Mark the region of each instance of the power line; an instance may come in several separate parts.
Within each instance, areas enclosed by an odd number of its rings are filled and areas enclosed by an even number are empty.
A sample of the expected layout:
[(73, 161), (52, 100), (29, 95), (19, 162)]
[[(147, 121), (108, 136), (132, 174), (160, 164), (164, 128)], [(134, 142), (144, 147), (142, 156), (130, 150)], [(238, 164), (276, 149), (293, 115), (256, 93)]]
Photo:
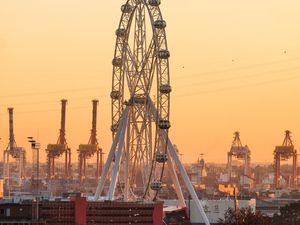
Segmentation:
[[(261, 82), (249, 84), (246, 84), (237, 86), (233, 86), (222, 88), (211, 90), (203, 91), (199, 91), (187, 94), (179, 95), (175, 95), (176, 98), (199, 95), (204, 94), (209, 94), (221, 92), (231, 91), (240, 90), (238, 89), (253, 87), (266, 85), (270, 84), (283, 82), (290, 81), (298, 79), (300, 79), (300, 75), (295, 76), (289, 77), (287, 78), (277, 79)], [(60, 111), (60, 109), (47, 109), (45, 110), (40, 110), (26, 111), (16, 112), (19, 114), (32, 113), (49, 112)], [(74, 110), (81, 109), (90, 108), (90, 106), (79, 106), (75, 107), (70, 107), (67, 109), (76, 109)], [(111, 104), (102, 104), (104, 106), (109, 105)], [(1, 114), (4, 115), (4, 113)]]
[(247, 84), (236, 86), (234, 86), (222, 88), (211, 90), (203, 91), (199, 91), (187, 94), (179, 95), (175, 95), (177, 98), (182, 97), (197, 95), (204, 94), (208, 94), (221, 92), (228, 91), (234, 91), (239, 89), (253, 87), (266, 85), (270, 84), (284, 82), (299, 79), (300, 77), (300, 75), (296, 75), (298, 76), (289, 77), (289, 78), (278, 79), (267, 81), (257, 83)]
[(92, 90), (102, 90), (100, 89), (104, 87), (97, 86), (93, 86), (95, 87), (80, 88), (76, 89), (67, 89), (54, 91), (42, 92), (37, 92), (25, 93), (21, 94), (13, 95), (0, 96), (0, 98), (9, 98), (22, 97), (26, 96), (43, 95), (48, 95), (60, 93), (73, 92), (91, 91)]
[(284, 63), (294, 61), (300, 60), (300, 57), (294, 57), (296, 58), (292, 58), (285, 60), (277, 60), (264, 63), (259, 63), (245, 66), (232, 68), (222, 70), (218, 70), (206, 72), (194, 74), (187, 75), (183, 76), (175, 77), (175, 79), (190, 78), (197, 76), (206, 76), (215, 74), (226, 73), (236, 71), (251, 69), (257, 67), (271, 65)]
[[(188, 78), (190, 78), (196, 76), (204, 76), (221, 73), (225, 73), (235, 71), (237, 71), (249, 69), (260, 66), (270, 65), (287, 62), (300, 60), (300, 57), (294, 57), (296, 58), (292, 58), (285, 60), (278, 60), (265, 63), (259, 63), (241, 67), (225, 69), (226, 70), (219, 70), (207, 72), (196, 74), (179, 77), (175, 77), (175, 79)], [(101, 90), (101, 88), (110, 88), (110, 86), (95, 86), (91, 87), (72, 89), (68, 89), (52, 91), (44, 92), (36, 92), (24, 93), (13, 95), (8, 95), (0, 96), (0, 98), (13, 98), (30, 96), (41, 95), (48, 95), (61, 93), (74, 92), (80, 92), (97, 90)], [(223, 79), (212, 81), (211, 81), (205, 83), (208, 84), (215, 82), (221, 82), (230, 80), (235, 79), (241, 79), (239, 78), (226, 78), (228, 79)], [(249, 76), (245, 76), (248, 77), (257, 76), (255, 75), (251, 75)], [(102, 95), (101, 97), (108, 96), (106, 95)], [(192, 86), (196, 85), (197, 84), (192, 84)], [(23, 104), (21, 105), (25, 105), (25, 103)]]
[[(47, 109), (43, 110), (37, 110), (27, 111), (23, 111), (15, 112), (18, 114), (24, 114), (37, 113), (52, 112), (58, 112), (62, 110), (60, 109)], [(91, 108), (91, 106), (78, 106), (74, 107), (68, 107), (68, 111), (73, 110), (77, 110), (82, 109)], [(1, 115), (6, 115), (6, 113), (1, 113)], [(104, 105), (109, 105), (107, 104), (101, 104)]]
[(262, 76), (268, 75), (271, 73), (278, 73), (292, 71), (296, 71), (300, 69), (299, 65), (298, 67), (286, 68), (287, 69), (278, 70), (274, 70), (268, 71), (261, 73), (257, 73), (244, 76), (236, 76), (222, 79), (218, 79), (209, 81), (196, 83), (192, 83), (187, 85), (181, 86), (178, 88), (184, 88), (194, 86), (204, 85), (211, 84), (215, 84), (224, 82), (237, 80), (250, 78)]
[[(6, 107), (8, 105), (18, 106), (29, 105), (37, 105), (53, 103), (59, 103), (59, 101), (57, 100), (50, 100), (52, 101), (48, 100), (50, 101), (43, 101), (27, 102), (22, 102), (16, 103), (10, 104), (12, 103), (6, 104), (1, 104), (0, 106), (2, 107)], [(107, 97), (109, 95), (99, 95), (101, 96), (97, 96), (91, 97), (92, 96), (86, 97), (84, 97), (68, 98), (69, 101), (75, 101), (91, 99), (92, 100), (93, 98), (97, 98), (99, 99), (103, 97)]]

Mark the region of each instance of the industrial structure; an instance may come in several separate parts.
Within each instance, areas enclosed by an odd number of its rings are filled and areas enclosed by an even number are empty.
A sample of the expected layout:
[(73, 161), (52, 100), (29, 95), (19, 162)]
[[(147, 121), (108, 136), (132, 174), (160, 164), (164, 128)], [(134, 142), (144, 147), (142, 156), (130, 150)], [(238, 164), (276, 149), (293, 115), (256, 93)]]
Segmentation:
[[(7, 147), (4, 151), (3, 160), (3, 177), (5, 181), (5, 185), (8, 191), (11, 191), (13, 186), (18, 187), (20, 187), (23, 183), (25, 176), (25, 175), (26, 153), (24, 148), (20, 147), (18, 147), (15, 140), (14, 131), (13, 108), (8, 108), (9, 116), (9, 143)], [(10, 170), (10, 165), (11, 167), (12, 162), (10, 162), (10, 157), (12, 157), (16, 162), (17, 167), (16, 172), (16, 174), (12, 174)]]
[[(105, 199), (112, 200), (120, 197), (125, 201), (147, 200), (156, 201), (159, 197), (160, 190), (164, 188), (163, 180), (165, 169), (168, 169), (179, 203), (179, 208), (185, 209), (186, 205), (182, 190), (182, 186), (179, 182), (176, 166), (191, 197), (196, 203), (197, 212), (201, 215), (206, 225), (208, 225), (209, 221), (200, 202), (186, 171), (168, 135), (168, 131), (171, 126), (169, 119), (170, 111), (170, 94), (172, 89), (170, 84), (169, 63), (170, 53), (168, 49), (165, 30), (166, 24), (159, 7), (161, 0), (128, 0), (121, 8), (122, 14), (118, 29), (116, 31), (116, 39), (115, 54), (112, 61), (113, 67), (113, 76), (111, 96), (112, 102), (112, 124), (111, 129), (113, 138), (113, 142), (100, 178), (95, 195), (97, 201), (104, 193), (104, 188), (107, 181), (109, 187)], [(150, 21), (151, 33), (149, 34), (145, 24)], [(155, 104), (151, 98), (155, 93), (157, 97)], [(148, 21), (146, 16), (151, 17)], [(110, 173), (111, 177), (107, 179)]]
[(251, 178), (249, 168), (250, 170), (250, 159), (251, 161), (250, 155), (251, 153), (249, 148), (247, 145), (243, 146), (241, 141), (240, 138), (240, 133), (235, 131), (234, 135), (234, 139), (231, 147), (229, 152), (228, 153), (228, 159), (227, 166), (228, 174), (227, 172), (228, 178), (228, 182), (232, 184), (232, 177), (233, 169), (232, 162), (234, 157), (238, 160), (242, 160), (243, 162), (243, 174), (239, 174), (242, 176), (236, 176), (241, 178), (241, 181), (236, 181), (239, 182), (242, 188), (249, 188), (249, 183), (250, 185), (249, 179)]
[(203, 157), (204, 154), (200, 154), (201, 158), (198, 158), (197, 163), (191, 165), (191, 168), (189, 174), (191, 181), (195, 187), (200, 187), (200, 186), (203, 182), (205, 177), (207, 176), (206, 167), (205, 161)]
[(66, 107), (67, 101), (68, 100), (64, 99), (60, 101), (62, 105), (61, 112), (61, 126), (59, 134), (59, 137), (56, 144), (48, 144), (46, 151), (47, 155), (48, 178), (49, 179), (51, 179), (56, 178), (55, 167), (55, 160), (64, 155), (65, 158), (64, 175), (63, 177), (66, 179), (69, 179), (71, 175), (71, 149), (68, 147), (67, 142), (65, 137), (65, 133), (66, 129), (65, 130), (66, 114)]
[(88, 144), (83, 144), (79, 145), (78, 154), (79, 152), (78, 158), (79, 156), (79, 178), (80, 182), (83, 182), (86, 178), (86, 160), (92, 158), (96, 153), (96, 174), (95, 172), (96, 178), (96, 182), (98, 182), (101, 173), (103, 162), (103, 157), (102, 150), (99, 146), (97, 138), (97, 112), (98, 100), (93, 100), (92, 103), (93, 103), (92, 118), (92, 124), (91, 135)]
[(38, 194), (39, 192), (39, 184), (41, 180), (40, 179), (39, 173), (40, 165), (39, 151), (40, 149), (40, 143), (39, 143), (32, 137), (28, 137), (28, 141), (31, 145), (32, 153), (32, 162), (31, 181), (31, 189), (32, 193), (34, 193)]
[[(284, 178), (285, 182), (285, 186), (286, 188), (290, 188), (297, 189), (298, 185), (297, 176), (297, 151), (294, 147), (293, 143), (291, 139), (291, 131), (287, 130), (286, 132), (285, 130), (285, 137), (282, 145), (280, 146), (276, 146), (274, 152), (274, 188), (278, 189), (279, 188), (281, 187), (281, 178)], [(288, 175), (283, 175), (281, 172), (281, 164), (280, 166), (281, 161), (286, 161), (291, 158), (292, 158), (292, 176)]]
[[(0, 207), (0, 224), (6, 225), (10, 224), (17, 225), (64, 225), (69, 224), (84, 225), (126, 225), (130, 224), (143, 225), (161, 225), (163, 218), (163, 206), (162, 202), (152, 203), (130, 202), (132, 203), (112, 202), (92, 202), (83, 197), (74, 196), (62, 201), (57, 200), (53, 201), (42, 201), (37, 204), (32, 201), (26, 201), (18, 203), (12, 202), (1, 202)], [(36, 210), (38, 206), (39, 210)]]

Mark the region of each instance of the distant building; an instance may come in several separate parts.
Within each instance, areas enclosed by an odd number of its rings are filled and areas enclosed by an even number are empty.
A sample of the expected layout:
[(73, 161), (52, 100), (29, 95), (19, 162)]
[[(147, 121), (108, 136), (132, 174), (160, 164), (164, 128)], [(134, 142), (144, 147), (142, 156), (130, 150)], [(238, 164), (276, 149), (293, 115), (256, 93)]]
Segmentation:
[[(218, 224), (219, 219), (224, 219), (225, 212), (230, 208), (234, 208), (235, 204), (234, 200), (228, 199), (223, 199), (219, 200), (200, 200), (201, 203), (208, 218), (211, 225)], [(191, 223), (196, 225), (200, 225), (204, 224), (204, 222), (197, 210), (196, 204), (191, 200), (190, 202), (186, 201), (187, 206), (190, 213)], [(253, 212), (257, 211), (256, 210), (256, 201), (255, 199), (251, 199), (249, 200), (239, 200), (238, 202), (239, 208), (246, 208), (250, 207)], [(165, 204), (170, 206), (175, 205), (176, 205), (177, 200), (167, 200), (169, 201), (165, 201)]]

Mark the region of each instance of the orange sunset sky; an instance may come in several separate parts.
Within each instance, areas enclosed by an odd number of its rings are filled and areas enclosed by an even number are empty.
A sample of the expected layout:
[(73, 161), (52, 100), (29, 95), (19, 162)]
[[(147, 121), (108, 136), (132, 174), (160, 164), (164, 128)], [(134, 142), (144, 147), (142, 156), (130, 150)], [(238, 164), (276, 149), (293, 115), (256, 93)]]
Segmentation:
[[(171, 97), (171, 122), (170, 137), (182, 153), (184, 162), (193, 162), (204, 152), (206, 161), (225, 162), (232, 140), (234, 131), (240, 130), (243, 144), (248, 144), (252, 152), (252, 162), (270, 162), (274, 159), (272, 153), (275, 146), (282, 143), (285, 129), (291, 130), (296, 147), (300, 150), (300, 0), (253, 0), (249, 1), (233, 0), (222, 1), (212, 0), (162, 0), (161, 9), (167, 24), (166, 28), (169, 47), (171, 54), (170, 62), (171, 82), (173, 90)], [(0, 0), (0, 142), (1, 156), (8, 143), (8, 118), (7, 107), (15, 107), (15, 136), (18, 145), (27, 148), (29, 161), (31, 150), (26, 138), (34, 135), (42, 144), (42, 161), (46, 160), (44, 150), (47, 144), (56, 142), (60, 123), (60, 99), (65, 98), (69, 101), (67, 108), (67, 140), (72, 150), (72, 161), (77, 164), (77, 146), (88, 141), (91, 127), (91, 100), (95, 98), (99, 99), (98, 137), (103, 149), (107, 153), (111, 143), (110, 125), (111, 121), (110, 97), (112, 69), (111, 61), (113, 56), (116, 30), (120, 16), (120, 6), (126, 1), (120, 0)]]

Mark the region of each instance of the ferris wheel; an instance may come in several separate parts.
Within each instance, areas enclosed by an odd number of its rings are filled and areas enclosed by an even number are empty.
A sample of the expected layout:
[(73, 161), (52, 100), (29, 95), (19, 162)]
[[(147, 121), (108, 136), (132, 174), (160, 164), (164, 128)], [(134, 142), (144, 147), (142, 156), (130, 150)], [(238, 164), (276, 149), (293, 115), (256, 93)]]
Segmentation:
[[(140, 200), (149, 200), (154, 201), (160, 198), (159, 194), (164, 185), (165, 170), (169, 174), (181, 207), (186, 207), (183, 195), (176, 171), (175, 166), (177, 166), (188, 190), (196, 202), (200, 212), (206, 224), (209, 223), (185, 170), (179, 159), (175, 149), (169, 138), (168, 131), (171, 126), (170, 119), (170, 94), (172, 90), (170, 83), (169, 61), (170, 53), (168, 49), (165, 29), (167, 24), (163, 18), (160, 9), (160, 0), (128, 0), (121, 8), (122, 14), (119, 25), (116, 31), (116, 42), (114, 56), (112, 61), (113, 69), (111, 98), (112, 104), (112, 123), (111, 127), (113, 142), (96, 191), (95, 197), (97, 201), (104, 190), (108, 174), (111, 174), (107, 195), (107, 199), (112, 200), (116, 198), (121, 198), (125, 201)], [(152, 96), (157, 96), (152, 101)]]

